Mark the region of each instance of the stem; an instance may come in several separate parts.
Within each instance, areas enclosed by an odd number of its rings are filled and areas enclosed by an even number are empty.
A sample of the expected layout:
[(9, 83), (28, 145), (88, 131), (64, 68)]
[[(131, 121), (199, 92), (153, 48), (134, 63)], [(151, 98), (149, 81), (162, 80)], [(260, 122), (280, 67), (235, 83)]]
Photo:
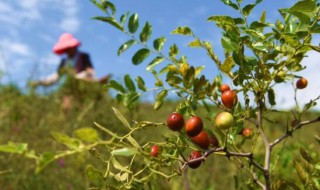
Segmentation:
[(263, 124), (263, 102), (262, 97), (259, 97), (259, 103), (258, 101), (259, 106), (258, 119), (258, 129), (260, 133), (264, 143), (265, 147), (265, 158), (263, 174), (265, 179), (265, 186), (264, 190), (270, 190), (270, 163), (271, 151), (271, 147), (269, 146), (269, 142), (265, 133), (262, 126)]
[(291, 130), (287, 130), (287, 132), (283, 135), (275, 140), (271, 143), (269, 144), (270, 148), (272, 148), (276, 145), (278, 144), (285, 139), (290, 136), (292, 136), (292, 133), (297, 130), (304, 126), (304, 125), (308, 125), (313, 123), (320, 122), (320, 117), (317, 118), (312, 120), (301, 122), (295, 125)]

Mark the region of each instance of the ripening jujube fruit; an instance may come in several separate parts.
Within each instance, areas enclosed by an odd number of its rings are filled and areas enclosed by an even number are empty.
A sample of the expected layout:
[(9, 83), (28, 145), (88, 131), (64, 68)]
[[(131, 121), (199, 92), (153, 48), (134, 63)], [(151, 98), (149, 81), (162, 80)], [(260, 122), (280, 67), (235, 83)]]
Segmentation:
[[(192, 161), (193, 160), (201, 157), (202, 155), (200, 151), (193, 151), (190, 155), (188, 159), (188, 161)], [(188, 165), (189, 167), (193, 169), (194, 169), (198, 168), (201, 164), (202, 160), (197, 160), (199, 161), (189, 162)]]
[(218, 114), (216, 118), (216, 126), (221, 129), (225, 130), (228, 129), (233, 126), (233, 122), (234, 120), (232, 114), (231, 114), (228, 112), (222, 112)]
[(151, 147), (150, 154), (151, 156), (156, 157), (158, 156), (159, 150), (159, 146), (158, 145), (154, 145)]
[(243, 136), (248, 138), (252, 137), (253, 133), (253, 129), (251, 128), (247, 127), (242, 130), (242, 134)]
[(230, 86), (226, 84), (222, 84), (219, 89), (219, 90), (222, 94), (224, 91), (230, 90)]
[(201, 118), (197, 116), (194, 116), (192, 117), (187, 121), (185, 129), (187, 134), (191, 137), (198, 135), (203, 129), (203, 123)]
[(209, 137), (206, 131), (204, 130), (202, 130), (199, 134), (193, 137), (190, 138), (199, 146), (199, 147), (203, 149), (207, 149), (209, 146)]
[(171, 113), (167, 119), (167, 125), (169, 128), (170, 129), (174, 131), (180, 131), (183, 127), (185, 123), (184, 119), (182, 115), (178, 113), (172, 113), (172, 115)]
[(304, 78), (302, 78), (298, 79), (298, 81), (296, 83), (296, 88), (298, 89), (302, 89), (306, 88), (308, 84), (308, 80)]
[(232, 90), (227, 90), (223, 92), (221, 96), (221, 100), (224, 106), (230, 109), (235, 105), (237, 104), (238, 99), (236, 93)]

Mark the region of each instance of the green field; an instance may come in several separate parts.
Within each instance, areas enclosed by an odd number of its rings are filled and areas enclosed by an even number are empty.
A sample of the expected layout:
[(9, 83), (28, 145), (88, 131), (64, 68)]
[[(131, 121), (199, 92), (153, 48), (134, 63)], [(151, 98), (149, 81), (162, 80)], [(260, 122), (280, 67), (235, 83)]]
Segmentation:
[[(31, 91), (26, 93), (12, 85), (0, 86), (0, 126), (1, 130), (0, 137), (0, 144), (5, 144), (9, 141), (28, 144), (28, 150), (33, 150), (38, 154), (46, 152), (58, 152), (68, 150), (65, 146), (55, 141), (52, 135), (52, 131), (74, 136), (74, 130), (86, 127), (91, 127), (99, 131), (99, 138), (104, 139), (109, 138), (105, 133), (96, 128), (93, 123), (97, 122), (103, 126), (119, 134), (123, 133), (124, 128), (122, 124), (114, 115), (112, 107), (119, 109), (129, 121), (142, 121), (165, 122), (168, 115), (175, 110), (176, 105), (174, 101), (167, 101), (159, 111), (154, 111), (151, 103), (140, 103), (130, 110), (118, 104), (116, 100), (109, 96), (106, 89), (101, 86), (75, 82), (65, 86), (47, 95), (40, 95)], [(87, 151), (61, 158), (52, 162), (38, 174), (35, 173), (36, 163), (31, 159), (25, 158), (23, 154), (0, 153), (0, 190), (36, 190), (40, 189), (55, 190), (75, 189), (76, 190), (87, 189), (94, 183), (87, 178), (85, 172), (86, 165), (92, 165), (103, 170), (105, 166)], [(193, 170), (187, 169), (187, 176), (174, 178), (168, 181), (158, 176), (145, 189), (187, 189), (186, 184), (192, 189), (210, 189), (214, 190), (235, 189), (235, 180), (234, 175), (241, 173), (237, 179), (239, 185), (236, 189), (247, 189), (247, 186), (240, 187), (245, 184), (252, 184), (252, 180), (248, 176), (239, 166), (235, 167), (233, 157), (230, 162), (225, 156), (211, 155), (199, 169)], [(297, 184), (302, 188), (299, 176), (293, 166), (293, 160), (303, 161), (298, 150), (302, 147), (315, 159), (319, 161), (319, 145), (313, 135), (320, 135), (319, 124), (308, 126), (294, 133), (292, 138), (288, 138), (283, 145), (279, 145), (275, 150), (272, 158), (275, 164), (271, 166), (273, 176), (280, 176), (280, 178)], [(272, 113), (267, 116), (270, 122), (266, 122), (267, 134), (275, 138), (284, 133), (286, 124), (293, 119), (289, 113)], [(138, 142), (153, 141), (162, 141), (166, 135), (176, 135), (163, 126), (140, 131), (135, 137)], [(255, 155), (259, 156), (264, 149), (262, 142), (258, 141), (255, 150)], [(71, 97), (71, 107), (63, 106), (63, 100), (65, 96)], [(315, 112), (306, 114), (304, 119), (313, 118), (319, 114)], [(205, 120), (205, 127), (215, 132), (209, 120)], [(200, 107), (199, 115), (206, 117), (202, 113)], [(252, 139), (243, 142), (250, 144)]]

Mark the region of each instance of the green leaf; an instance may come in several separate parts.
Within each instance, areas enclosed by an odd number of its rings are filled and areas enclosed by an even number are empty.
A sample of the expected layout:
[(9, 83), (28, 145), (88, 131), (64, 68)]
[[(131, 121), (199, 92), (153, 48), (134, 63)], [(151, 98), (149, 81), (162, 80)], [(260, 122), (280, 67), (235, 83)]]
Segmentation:
[(133, 105), (131, 104), (135, 102), (139, 99), (140, 95), (136, 92), (132, 92), (125, 94), (123, 97), (123, 104), (128, 107), (128, 106), (130, 107)]
[(221, 66), (220, 69), (224, 72), (228, 74), (230, 73), (232, 69), (235, 64), (235, 63), (232, 57), (228, 56), (227, 56), (225, 60)]
[(111, 161), (112, 165), (113, 163), (114, 168), (120, 170), (121, 172), (132, 173), (132, 171), (128, 170), (128, 169), (121, 165), (119, 161), (118, 162), (114, 156)]
[(200, 66), (195, 69), (195, 76), (197, 77), (205, 67), (204, 65), (202, 66)]
[(156, 39), (153, 41), (153, 43), (154, 49), (158, 51), (161, 51), (166, 40), (166, 38), (165, 37), (161, 37)]
[(134, 91), (135, 93), (136, 89), (135, 85), (129, 74), (126, 74), (124, 78), (125, 84), (128, 90), (130, 91)]
[(104, 12), (107, 12), (105, 7), (101, 4), (99, 3), (95, 0), (90, 0), (93, 4)]
[(136, 14), (131, 15), (129, 19), (128, 26), (128, 28), (130, 33), (135, 33), (137, 30), (139, 26), (139, 19), (138, 14), (134, 13)]
[(238, 49), (238, 44), (233, 42), (230, 38), (226, 37), (222, 37), (221, 40), (222, 45), (225, 50), (229, 52), (237, 51)]
[(123, 124), (125, 124), (123, 125), (130, 129), (131, 128), (129, 123), (122, 113), (117, 109), (114, 107), (112, 107), (113, 111), (116, 116), (122, 123)]
[(152, 70), (155, 66), (159, 64), (165, 60), (165, 58), (159, 56), (157, 57), (151, 61), (148, 65), (146, 69), (148, 71)]
[(235, 25), (235, 21), (232, 17), (228, 16), (211, 16), (206, 20), (210, 21), (214, 21), (217, 25), (228, 25), (233, 26)]
[(230, 0), (221, 0), (224, 4), (229, 6), (236, 10), (240, 9), (239, 8), (238, 5), (234, 3)]
[(299, 18), (300, 21), (307, 24), (311, 21), (310, 20), (314, 15), (317, 9), (316, 1), (309, 0), (305, 0), (303, 1), (299, 1), (290, 8), (289, 7), (288, 12), (294, 15)]
[(251, 12), (255, 6), (255, 4), (249, 4), (245, 6), (242, 10), (243, 13), (246, 18)]
[(140, 34), (140, 40), (143, 44), (144, 43), (150, 39), (152, 31), (152, 27), (147, 21), (145, 25), (143, 28), (141, 33)]
[(132, 62), (134, 65), (138, 65), (144, 61), (150, 54), (150, 50), (145, 48), (138, 50), (134, 55), (132, 58)]
[(319, 170), (320, 172), (320, 162), (315, 165), (315, 169)]
[(118, 149), (111, 151), (111, 154), (115, 156), (126, 156), (126, 157), (134, 155), (138, 153), (137, 150), (136, 150), (132, 148), (120, 148), (122, 149)]
[(167, 97), (168, 91), (165, 89), (161, 91), (156, 95), (155, 105), (154, 103), (154, 109), (156, 110), (160, 109), (163, 104), (166, 97)]
[(13, 153), (21, 154), (27, 151), (28, 147), (28, 144), (24, 143), (16, 143), (9, 141), (11, 142), (9, 142), (5, 145), (0, 145), (0, 152)]
[(176, 56), (179, 52), (179, 50), (176, 44), (173, 44), (170, 48), (169, 52), (169, 56), (172, 58), (175, 58)]
[(272, 26), (269, 24), (267, 24), (256, 21), (255, 21), (251, 23), (250, 26), (251, 29), (261, 29), (262, 28)]
[(86, 175), (88, 178), (90, 182), (91, 183), (97, 186), (102, 185), (104, 181), (103, 176), (103, 174), (98, 170), (91, 165), (88, 165), (85, 170)]
[(75, 150), (73, 149), (78, 149), (80, 147), (81, 143), (78, 139), (72, 138), (67, 135), (63, 133), (57, 132), (52, 131), (51, 134), (57, 142), (59, 142), (65, 145), (70, 149)]
[(320, 137), (317, 135), (314, 136), (316, 141), (320, 144)]
[(126, 137), (126, 138), (135, 148), (140, 149), (141, 149), (140, 145), (139, 144), (133, 137), (129, 135), (129, 136)]
[(135, 45), (136, 41), (131, 39), (125, 42), (125, 43), (121, 45), (117, 52), (118, 56), (133, 45), (134, 43)]
[(187, 26), (180, 26), (178, 27), (171, 32), (171, 34), (175, 34), (186, 35), (191, 36), (193, 35), (193, 31)]
[(41, 154), (37, 160), (37, 166), (35, 171), (37, 175), (38, 174), (50, 163), (55, 159), (55, 154), (50, 152), (46, 152), (42, 154)]
[(120, 20), (120, 24), (123, 25), (124, 25), (124, 24), (126, 21), (129, 14), (129, 12), (126, 13), (122, 15), (121, 14)]
[(124, 29), (121, 25), (121, 24), (118, 23), (115, 19), (111, 17), (107, 17), (97, 16), (98, 17), (93, 17), (93, 19), (99, 20), (105, 22), (106, 22), (112, 25), (118, 29), (122, 31), (124, 31)]
[(99, 136), (96, 130), (92, 128), (86, 127), (78, 129), (74, 132), (75, 137), (80, 139), (81, 140), (85, 142), (89, 142), (90, 143), (95, 142), (99, 140)]
[(114, 15), (116, 14), (116, 8), (113, 3), (112, 3), (109, 1), (104, 0), (100, 2), (102, 3), (101, 4), (104, 6), (105, 10), (106, 10), (110, 9), (113, 16)]
[(188, 44), (189, 47), (201, 47), (202, 46), (201, 42), (198, 38)]
[(107, 87), (112, 88), (119, 92), (124, 93), (126, 92), (125, 88), (118, 82), (114, 80), (111, 80), (107, 86)]
[(271, 87), (268, 91), (268, 98), (269, 104), (273, 106), (276, 105), (275, 98), (275, 93), (273, 89)]
[(135, 80), (136, 80), (137, 84), (139, 89), (145, 92), (147, 90), (145, 84), (145, 83), (142, 77), (138, 76), (137, 76)]

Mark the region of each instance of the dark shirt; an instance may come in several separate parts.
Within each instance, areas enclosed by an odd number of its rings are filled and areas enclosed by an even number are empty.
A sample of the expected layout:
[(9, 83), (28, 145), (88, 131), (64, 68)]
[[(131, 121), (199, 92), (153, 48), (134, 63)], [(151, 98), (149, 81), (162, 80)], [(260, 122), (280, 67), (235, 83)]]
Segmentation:
[[(90, 56), (86, 53), (82, 52), (78, 52), (77, 59), (75, 60), (76, 62), (73, 66), (77, 74), (87, 69), (88, 68), (93, 68), (93, 66), (90, 60)], [(59, 74), (62, 68), (66, 67), (66, 58), (62, 59), (58, 68), (58, 72)]]

